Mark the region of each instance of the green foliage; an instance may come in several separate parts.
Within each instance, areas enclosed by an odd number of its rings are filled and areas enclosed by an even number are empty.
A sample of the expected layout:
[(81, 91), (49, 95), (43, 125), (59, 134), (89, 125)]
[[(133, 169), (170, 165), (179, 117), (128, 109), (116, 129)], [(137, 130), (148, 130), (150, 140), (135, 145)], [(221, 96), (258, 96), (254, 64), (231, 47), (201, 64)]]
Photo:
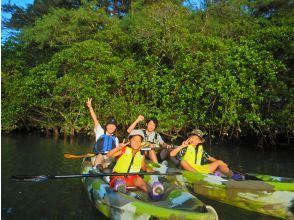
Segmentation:
[(253, 133), (259, 136), (268, 136), (273, 138), (278, 133), (290, 133), (294, 131), (293, 124), (293, 42), (292, 11), (283, 7), (269, 17), (256, 12), (262, 9), (247, 1), (218, 1), (209, 5), (203, 10), (193, 11), (180, 5), (180, 1), (141, 1), (131, 6), (131, 12), (119, 18), (107, 15), (102, 8), (97, 8), (93, 2), (70, 10), (63, 8), (51, 8), (49, 12), (21, 30), (20, 34), (6, 42), (3, 47), (2, 76), (2, 130), (9, 131), (22, 127), (35, 128), (45, 131), (56, 129), (65, 134), (86, 133), (92, 130), (91, 120), (85, 104), (88, 97), (93, 97), (93, 105), (100, 122), (104, 124), (107, 116), (115, 116), (124, 130), (140, 113), (147, 117), (156, 116), (160, 122), (159, 131), (175, 137), (183, 134), (192, 128), (198, 127), (208, 132), (212, 137), (229, 138), (237, 138)]

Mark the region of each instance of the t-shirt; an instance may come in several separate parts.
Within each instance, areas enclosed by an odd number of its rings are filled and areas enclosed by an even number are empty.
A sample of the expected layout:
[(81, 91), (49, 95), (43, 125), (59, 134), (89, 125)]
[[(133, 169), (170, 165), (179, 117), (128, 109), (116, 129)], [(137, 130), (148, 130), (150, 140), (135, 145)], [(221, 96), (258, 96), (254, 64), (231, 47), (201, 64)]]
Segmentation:
[[(184, 148), (180, 151), (178, 153), (176, 156), (177, 159), (180, 160), (184, 160), (182, 159), (185, 154), (187, 150), (187, 147), (186, 147)], [(202, 162), (205, 163), (207, 162), (207, 160), (210, 156), (207, 152), (203, 150), (202, 158)], [(179, 147), (178, 145), (177, 147)]]
[[(101, 126), (100, 123), (98, 126), (94, 128), (96, 142), (102, 134), (103, 136), (105, 132), (104, 130)], [(115, 145), (116, 147), (119, 143), (119, 141), (117, 137), (115, 137)]]
[[(150, 134), (147, 130), (142, 130), (145, 138), (144, 137), (144, 141), (147, 141), (152, 143), (156, 143), (158, 142), (159, 144), (163, 144), (164, 142), (161, 136), (159, 135), (161, 134), (159, 134), (154, 131), (153, 130)], [(146, 139), (145, 134), (146, 132), (147, 137)], [(157, 142), (156, 140), (155, 138), (157, 138)]]

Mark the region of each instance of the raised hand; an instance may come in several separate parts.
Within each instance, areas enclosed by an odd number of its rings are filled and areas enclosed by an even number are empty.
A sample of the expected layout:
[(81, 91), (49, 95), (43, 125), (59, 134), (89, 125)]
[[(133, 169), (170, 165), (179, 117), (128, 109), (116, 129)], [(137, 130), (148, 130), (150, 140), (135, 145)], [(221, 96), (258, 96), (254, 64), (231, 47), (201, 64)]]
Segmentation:
[(182, 146), (188, 146), (190, 143), (191, 138), (188, 138), (188, 139), (183, 142), (182, 141)]
[(122, 143), (121, 143), (117, 146), (120, 150), (129, 144), (131, 143), (129, 142), (125, 143), (125, 138)]
[(144, 121), (144, 116), (143, 115), (139, 115), (137, 119), (137, 121), (142, 122), (140, 121)]
[(86, 103), (88, 108), (92, 107), (91, 102), (92, 102), (92, 98), (88, 98), (88, 101)]

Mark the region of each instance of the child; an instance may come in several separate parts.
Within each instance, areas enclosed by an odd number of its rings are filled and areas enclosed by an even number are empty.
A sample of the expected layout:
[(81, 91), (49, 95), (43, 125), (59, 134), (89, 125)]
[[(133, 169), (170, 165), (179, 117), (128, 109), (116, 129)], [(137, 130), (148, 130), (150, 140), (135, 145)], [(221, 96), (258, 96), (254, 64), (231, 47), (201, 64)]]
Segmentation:
[(105, 126), (106, 130), (105, 132), (103, 128), (102, 128), (98, 120), (91, 103), (92, 102), (92, 98), (88, 98), (88, 101), (86, 102), (88, 109), (89, 107), (90, 114), (94, 124), (94, 130), (96, 138), (96, 142), (93, 150), (96, 155), (95, 159), (93, 163), (93, 167), (95, 170), (97, 166), (99, 169), (103, 169), (107, 167), (108, 167), (112, 160), (107, 157), (107, 153), (112, 149), (116, 147), (119, 143), (118, 138), (114, 135), (115, 129), (116, 131), (117, 124), (116, 120), (113, 118), (108, 118), (108, 119)]
[[(147, 170), (145, 164), (145, 156), (141, 154), (140, 150), (142, 142), (144, 137), (142, 131), (138, 130), (135, 130), (130, 133), (129, 138), (129, 143), (125, 144), (124, 143), (113, 149), (106, 155), (109, 157), (118, 157), (117, 161), (113, 169), (113, 172), (120, 173), (137, 173), (141, 171), (141, 169), (145, 171)], [(160, 199), (164, 192), (163, 185), (159, 182), (154, 182), (152, 188), (153, 189), (148, 189), (148, 185), (144, 181), (139, 175), (130, 175), (128, 176), (115, 176), (111, 178), (110, 185), (112, 187), (116, 190), (122, 192), (126, 192), (126, 187), (136, 187), (140, 189), (145, 192), (151, 191), (149, 195), (152, 199), (156, 200)], [(126, 146), (130, 143), (130, 147)]]
[[(152, 148), (151, 149), (148, 154), (147, 156), (149, 157), (151, 161), (156, 162), (154, 163), (162, 162), (167, 159), (168, 159), (169, 153), (171, 149), (171, 146), (164, 142), (160, 134), (155, 131), (158, 126), (158, 120), (154, 117), (152, 117), (146, 120), (146, 129), (140, 129), (143, 133), (144, 141), (148, 143), (148, 147)], [(138, 123), (144, 121), (144, 117), (143, 115), (139, 115), (137, 119), (131, 124), (127, 130), (128, 134), (129, 133), (135, 128)], [(164, 148), (159, 148), (159, 151), (156, 155), (155, 150), (156, 146), (160, 147), (160, 146)]]
[[(209, 174), (218, 171), (229, 177), (230, 177), (236, 180), (242, 180), (243, 177), (238, 174), (234, 174), (228, 167), (228, 165), (221, 160), (217, 160), (206, 153), (203, 149), (202, 143), (205, 141), (203, 137), (203, 132), (198, 129), (194, 129), (189, 135), (187, 140), (183, 142), (181, 146), (171, 151), (170, 156), (173, 157), (177, 156), (177, 159), (181, 160), (180, 165), (185, 170), (192, 171), (196, 171), (200, 173)], [(209, 163), (204, 164), (207, 160)]]

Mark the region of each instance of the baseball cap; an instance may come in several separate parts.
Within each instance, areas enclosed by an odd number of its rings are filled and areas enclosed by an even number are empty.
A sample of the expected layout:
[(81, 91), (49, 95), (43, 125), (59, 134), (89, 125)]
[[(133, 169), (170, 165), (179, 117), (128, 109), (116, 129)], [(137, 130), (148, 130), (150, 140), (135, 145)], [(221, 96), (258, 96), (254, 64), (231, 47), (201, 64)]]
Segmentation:
[(117, 120), (116, 122), (115, 118), (111, 117), (109, 118), (108, 118), (105, 126), (109, 125), (107, 124), (112, 124), (116, 126), (117, 126)]

